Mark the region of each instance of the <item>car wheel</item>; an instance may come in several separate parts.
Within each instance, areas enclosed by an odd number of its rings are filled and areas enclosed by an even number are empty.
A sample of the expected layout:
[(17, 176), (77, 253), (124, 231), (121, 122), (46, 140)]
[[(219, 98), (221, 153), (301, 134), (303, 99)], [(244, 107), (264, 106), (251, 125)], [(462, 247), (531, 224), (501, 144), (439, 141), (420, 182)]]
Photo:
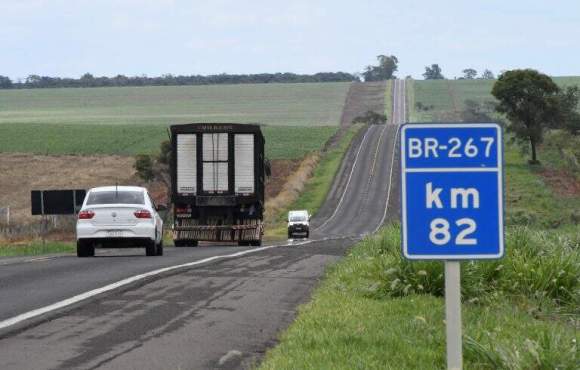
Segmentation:
[(157, 255), (158, 256), (163, 256), (164, 251), (163, 240), (161, 240), (157, 245), (157, 251), (156, 249)]
[(94, 246), (92, 243), (84, 241), (79, 240), (78, 242), (77, 240), (77, 256), (80, 257), (89, 257), (94, 256)]
[(157, 254), (157, 246), (155, 242), (156, 241), (152, 241), (148, 242), (145, 248), (146, 250), (146, 256), (156, 256)]
[(305, 238), (307, 238), (308, 240), (309, 236), (309, 232), (307, 232), (305, 236)]
[(292, 233), (290, 232), (288, 232), (288, 239), (292, 239)]

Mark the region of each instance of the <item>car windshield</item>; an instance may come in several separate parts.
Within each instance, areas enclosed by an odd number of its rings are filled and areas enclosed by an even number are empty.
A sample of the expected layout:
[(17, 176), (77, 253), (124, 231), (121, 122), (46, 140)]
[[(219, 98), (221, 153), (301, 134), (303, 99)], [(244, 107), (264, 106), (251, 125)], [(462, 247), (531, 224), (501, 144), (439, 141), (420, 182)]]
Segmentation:
[(299, 222), (306, 221), (306, 216), (304, 215), (293, 215), (291, 216), (290, 217), (290, 222)]
[(116, 204), (144, 204), (144, 193), (141, 191), (99, 191), (97, 192), (92, 192), (90, 193), (87, 201), (87, 205)]

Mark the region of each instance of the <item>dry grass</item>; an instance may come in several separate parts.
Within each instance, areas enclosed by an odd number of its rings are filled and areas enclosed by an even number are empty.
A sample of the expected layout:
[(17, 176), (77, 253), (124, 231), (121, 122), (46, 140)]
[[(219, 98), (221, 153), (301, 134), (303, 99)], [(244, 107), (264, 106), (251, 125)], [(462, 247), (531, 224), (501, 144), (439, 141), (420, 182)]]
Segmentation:
[(133, 165), (134, 161), (133, 157), (111, 156), (46, 156), (26, 154), (0, 154), (0, 207), (11, 207), (11, 220), (15, 223), (26, 223), (34, 220), (30, 212), (30, 190), (36, 190), (77, 188), (86, 189), (97, 186), (114, 184), (125, 185), (135, 184)]
[(277, 216), (291, 204), (298, 199), (305, 186), (307, 181), (312, 175), (320, 159), (320, 156), (316, 151), (306, 156), (295, 171), (290, 175), (289, 175), (280, 192), (275, 197), (266, 200), (266, 205), (265, 218), (267, 223), (275, 220)]

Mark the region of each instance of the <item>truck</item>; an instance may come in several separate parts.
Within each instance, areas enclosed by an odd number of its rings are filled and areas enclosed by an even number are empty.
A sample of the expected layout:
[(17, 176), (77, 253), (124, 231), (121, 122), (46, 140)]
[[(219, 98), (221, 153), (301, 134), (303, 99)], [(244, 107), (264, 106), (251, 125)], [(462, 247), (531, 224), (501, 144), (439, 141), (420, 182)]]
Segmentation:
[(222, 242), (232, 242), (244, 246), (261, 246), (264, 229), (263, 221), (265, 189), (265, 139), (258, 124), (214, 123), (190, 123), (170, 126), (171, 159), (170, 163), (171, 191), (171, 200), (173, 207), (173, 239), (175, 247), (197, 246), (199, 241)]

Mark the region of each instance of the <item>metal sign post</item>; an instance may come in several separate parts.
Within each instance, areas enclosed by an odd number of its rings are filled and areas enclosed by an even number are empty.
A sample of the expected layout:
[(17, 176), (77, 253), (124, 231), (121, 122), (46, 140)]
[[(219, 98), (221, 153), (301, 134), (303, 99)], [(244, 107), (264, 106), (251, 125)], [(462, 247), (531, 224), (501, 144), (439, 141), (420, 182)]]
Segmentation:
[(460, 270), (460, 260), (497, 259), (504, 255), (503, 214), (503, 143), (501, 127), (494, 123), (425, 123), (425, 124), (404, 124), (401, 131), (401, 203), (402, 249), (404, 257), (413, 260), (443, 260), (445, 264), (445, 286), (447, 359), (448, 369), (462, 369)]
[(453, 370), (462, 369), (462, 340), (461, 299), (460, 276), (460, 261), (445, 261), (445, 307), (447, 350), (447, 360), (448, 368)]

